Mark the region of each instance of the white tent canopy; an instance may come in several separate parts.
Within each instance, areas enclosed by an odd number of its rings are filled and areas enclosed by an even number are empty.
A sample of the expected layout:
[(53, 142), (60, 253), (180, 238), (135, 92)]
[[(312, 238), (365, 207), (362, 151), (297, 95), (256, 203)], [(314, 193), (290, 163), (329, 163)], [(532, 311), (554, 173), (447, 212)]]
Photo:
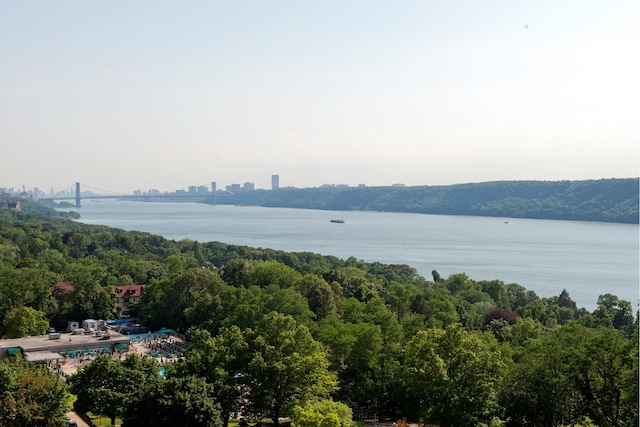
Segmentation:
[(64, 358), (60, 354), (52, 352), (46, 351), (36, 351), (32, 352), (25, 352), (24, 357), (29, 361), (35, 363), (41, 363), (51, 361), (56, 361)]

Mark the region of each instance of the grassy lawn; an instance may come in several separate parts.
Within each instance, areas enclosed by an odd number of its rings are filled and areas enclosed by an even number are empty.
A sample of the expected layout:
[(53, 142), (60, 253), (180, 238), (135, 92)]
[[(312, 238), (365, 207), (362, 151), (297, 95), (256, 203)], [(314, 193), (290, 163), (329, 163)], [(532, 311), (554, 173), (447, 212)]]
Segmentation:
[[(95, 415), (91, 413), (87, 413), (87, 415), (95, 426), (111, 426), (110, 418), (109, 418), (105, 416)], [(116, 425), (121, 425), (122, 423), (122, 419), (118, 418), (116, 418)]]

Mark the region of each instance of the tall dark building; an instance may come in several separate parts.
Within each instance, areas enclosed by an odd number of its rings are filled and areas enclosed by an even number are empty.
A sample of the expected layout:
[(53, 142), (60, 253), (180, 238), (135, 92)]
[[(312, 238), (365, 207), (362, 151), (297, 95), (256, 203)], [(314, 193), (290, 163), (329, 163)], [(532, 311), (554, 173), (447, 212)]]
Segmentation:
[(276, 190), (279, 189), (279, 175), (275, 174), (271, 176), (271, 188), (272, 190)]

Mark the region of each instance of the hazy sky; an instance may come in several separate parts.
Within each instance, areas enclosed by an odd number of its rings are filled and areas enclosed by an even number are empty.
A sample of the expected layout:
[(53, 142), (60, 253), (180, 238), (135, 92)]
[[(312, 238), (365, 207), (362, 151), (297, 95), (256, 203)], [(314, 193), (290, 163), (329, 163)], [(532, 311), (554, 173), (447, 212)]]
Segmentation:
[(279, 173), (281, 186), (428, 184), (432, 185), (499, 180), (545, 180), (632, 177), (639, 176), (640, 108), (640, 1), (538, 0), (266, 1), (0, 1), (0, 187), (33, 187), (63, 189), (78, 181), (87, 186), (128, 193), (135, 189), (173, 190), (217, 181), (219, 188), (232, 183), (254, 182), (257, 188), (270, 188), (270, 175)]

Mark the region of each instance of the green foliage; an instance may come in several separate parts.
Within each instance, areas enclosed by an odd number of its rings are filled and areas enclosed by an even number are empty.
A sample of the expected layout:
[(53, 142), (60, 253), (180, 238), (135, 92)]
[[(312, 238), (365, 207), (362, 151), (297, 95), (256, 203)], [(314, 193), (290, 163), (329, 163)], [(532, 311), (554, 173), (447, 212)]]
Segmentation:
[(294, 411), (293, 419), (296, 427), (353, 427), (352, 410), (345, 404), (331, 400), (321, 400), (317, 402), (307, 402), (306, 404), (294, 407)]
[[(219, 292), (223, 285), (218, 274), (212, 271), (195, 268), (185, 270), (179, 269), (172, 270), (171, 276), (161, 280), (153, 281), (148, 285), (145, 293), (141, 298), (138, 310), (139, 314), (144, 324), (156, 330), (165, 326), (184, 331), (189, 327), (188, 315), (194, 323), (207, 324), (207, 319), (203, 316), (202, 309), (206, 308), (213, 309), (217, 308), (215, 295)], [(171, 259), (176, 262), (177, 257)], [(215, 316), (215, 312), (209, 313)], [(197, 306), (192, 305), (197, 302)]]
[[(365, 262), (352, 257), (345, 260), (308, 253), (294, 253), (211, 242), (169, 241), (158, 236), (87, 225), (62, 219), (0, 210), (0, 319), (6, 330), (32, 322), (40, 325), (18, 334), (42, 333), (46, 321), (62, 328), (68, 319), (118, 317), (112, 285), (147, 283), (147, 290), (140, 303), (130, 309), (151, 330), (167, 327), (188, 332), (191, 345), (184, 361), (166, 369), (167, 380), (160, 378), (153, 359), (128, 358), (120, 363), (99, 359), (70, 379), (69, 384), (79, 395), (78, 409), (95, 408), (111, 417), (123, 413), (128, 425), (224, 424), (233, 413), (270, 418), (298, 413), (299, 423), (339, 424), (349, 417), (336, 414), (341, 404), (357, 409), (356, 418), (368, 414), (438, 421), (441, 425), (554, 425), (592, 422), (601, 426), (638, 425), (638, 323), (630, 303), (608, 294), (602, 295), (593, 314), (577, 307), (565, 290), (556, 297), (542, 298), (518, 284), (506, 284), (498, 280), (476, 281), (462, 273), (443, 278), (436, 271), (429, 282), (407, 266)], [(0, 387), (15, 383), (18, 372), (0, 368)], [(70, 282), (76, 290), (53, 297), (50, 287), (61, 282)], [(34, 388), (25, 386), (23, 402), (39, 399)], [(2, 395), (7, 408), (17, 408), (14, 392)], [(410, 201), (413, 190), (388, 196)], [(138, 404), (143, 418), (130, 411)], [(464, 198), (450, 203), (465, 204)]]
[(325, 352), (319, 343), (315, 341), (306, 327), (297, 325), (292, 317), (273, 312), (264, 316), (256, 328), (248, 338), (251, 358), (246, 368), (246, 375), (241, 382), (248, 390), (247, 409), (251, 414), (269, 416), (277, 427), (281, 416), (291, 415), (294, 406), (314, 398), (325, 398), (336, 389), (337, 384), (334, 376), (329, 370), (329, 363)]
[(292, 268), (275, 261), (266, 261), (255, 265), (247, 274), (246, 278), (247, 282), (246, 286), (257, 286), (263, 288), (272, 285), (276, 285), (282, 288), (286, 288), (294, 286), (301, 277), (299, 273)]
[(588, 417), (582, 417), (575, 423), (571, 423), (570, 425), (562, 426), (563, 427), (599, 427)]
[(599, 295), (597, 303), (598, 307), (593, 314), (594, 318), (599, 319), (604, 326), (616, 328), (630, 333), (634, 325), (634, 317), (632, 308), (630, 302), (624, 300), (620, 300), (617, 296), (610, 294)]
[(383, 348), (384, 344), (383, 332), (380, 326), (369, 322), (343, 323), (333, 316), (321, 323), (318, 335), (321, 342), (326, 345), (329, 350), (329, 357), (331, 369), (338, 373), (338, 378), (341, 386), (335, 396), (341, 401), (346, 402), (354, 407), (364, 407), (377, 408), (382, 404), (376, 400), (386, 384), (385, 379), (381, 372), (384, 358)]
[(251, 268), (251, 264), (249, 261), (240, 259), (235, 259), (226, 264), (222, 270), (221, 274), (224, 281), (230, 285), (235, 287), (248, 286), (248, 280), (247, 275)]
[(127, 401), (123, 419), (122, 427), (151, 427), (175, 425), (182, 426), (223, 427), (219, 412), (212, 397), (213, 387), (202, 378), (191, 376), (182, 378), (175, 378), (149, 383)]
[(344, 188), (340, 187), (295, 189), (283, 188), (276, 192), (262, 190), (223, 195), (218, 196), (216, 203), (223, 204), (337, 210), (366, 210), (458, 215), (488, 216), (518, 218), (578, 220), (630, 223), (638, 224), (639, 188), (638, 178), (576, 181), (506, 181), (439, 186), (383, 187)]
[(59, 377), (44, 366), (31, 364), (20, 357), (0, 360), (0, 425), (10, 427), (30, 426), (41, 427), (59, 427), (65, 419), (67, 392), (64, 382)]
[(108, 416), (114, 425), (116, 417), (122, 416), (125, 406), (146, 383), (153, 383), (160, 379), (158, 366), (154, 363), (144, 362), (135, 354), (129, 354), (124, 363), (114, 359), (107, 355), (99, 356), (89, 364), (81, 368), (67, 380), (71, 391), (77, 398), (74, 403), (75, 410), (82, 413), (90, 412)]
[(7, 338), (17, 338), (32, 335), (43, 335), (49, 326), (49, 322), (45, 319), (45, 313), (36, 310), (30, 307), (19, 307), (10, 311), (5, 318), (3, 324), (4, 335), (5, 334)]
[(537, 339), (531, 339), (525, 344), (511, 373), (508, 381), (510, 385), (503, 390), (501, 398), (511, 425), (527, 425), (540, 426), (578, 423), (582, 416), (587, 416), (600, 426), (632, 425), (638, 416), (638, 351), (637, 342), (626, 339), (621, 331), (605, 328), (592, 329), (574, 323), (556, 329)]
[(71, 218), (73, 219), (79, 218), (79, 214), (76, 212), (65, 212), (57, 211), (55, 208), (60, 206), (53, 203), (47, 203), (37, 202), (30, 199), (18, 197), (3, 197), (4, 200), (17, 201), (20, 203), (21, 212), (18, 214), (24, 217), (35, 216), (48, 217)]
[(338, 296), (335, 289), (330, 286), (323, 278), (310, 274), (308, 274), (298, 280), (296, 286), (297, 290), (307, 299), (309, 308), (314, 312), (316, 319), (321, 319), (336, 312), (336, 305), (338, 300)]
[(222, 421), (222, 425), (226, 426), (232, 414), (240, 412), (242, 404), (243, 390), (238, 385), (239, 373), (243, 371), (248, 357), (248, 345), (244, 335), (238, 327), (234, 326), (224, 330), (216, 337), (212, 337), (209, 332), (200, 330), (191, 330), (188, 335), (190, 346), (185, 360), (175, 365), (174, 369), (169, 371), (169, 377), (186, 377), (195, 376), (203, 379), (212, 386), (211, 397), (215, 403), (219, 405)]
[(507, 371), (507, 358), (495, 341), (488, 336), (477, 333), (468, 333), (459, 325), (452, 325), (443, 330), (437, 329), (430, 329), (418, 332), (406, 345), (405, 378), (409, 400), (417, 405), (417, 409), (425, 422), (435, 422), (442, 426), (470, 426), (490, 418), (498, 408), (498, 393)]

